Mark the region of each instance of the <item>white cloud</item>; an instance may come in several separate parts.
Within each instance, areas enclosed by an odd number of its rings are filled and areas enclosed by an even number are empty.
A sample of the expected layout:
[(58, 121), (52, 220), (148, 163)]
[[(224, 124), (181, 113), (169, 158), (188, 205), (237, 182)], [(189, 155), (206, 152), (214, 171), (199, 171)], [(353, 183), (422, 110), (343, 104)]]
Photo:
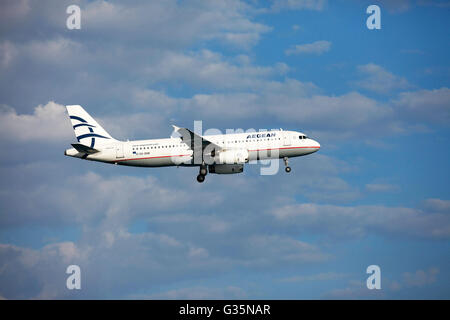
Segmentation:
[(273, 66), (259, 66), (251, 65), (247, 59), (246, 63), (236, 64), (217, 53), (207, 50), (198, 51), (187, 54), (171, 52), (167, 52), (162, 56), (160, 60), (145, 69), (144, 72), (153, 82), (166, 81), (176, 83), (180, 82), (203, 88), (226, 89), (236, 89), (239, 91), (251, 89), (261, 86), (270, 76), (279, 75), (286, 73), (288, 69), (285, 64), (279, 63)]
[(21, 54), (24, 54), (24, 59), (33, 60), (38, 63), (44, 63), (52, 65), (58, 64), (62, 67), (67, 67), (68, 64), (72, 64), (82, 56), (82, 52), (87, 49), (80, 43), (70, 39), (62, 37), (58, 37), (58, 38), (41, 41), (31, 41), (20, 46), (17, 50), (19, 50)]
[[(262, 269), (320, 263), (329, 259), (329, 255), (323, 252), (320, 247), (286, 235), (278, 229), (272, 229), (272, 219), (260, 213), (259, 205), (242, 199), (253, 199), (260, 181), (251, 177), (232, 177), (225, 183), (217, 180), (213, 189), (206, 191), (194, 181), (195, 171), (187, 169), (169, 169), (159, 178), (148, 176), (103, 175), (92, 173), (84, 174), (82, 167), (70, 165), (62, 167), (54, 164), (15, 167), (2, 170), (1, 174), (8, 183), (0, 195), (3, 228), (31, 225), (35, 228), (68, 226), (81, 228), (77, 243), (67, 242), (52, 244), (43, 249), (26, 250), (18, 247), (20, 259), (0, 254), (0, 262), (8, 262), (9, 267), (2, 276), (0, 294), (8, 298), (15, 298), (20, 293), (25, 298), (57, 298), (74, 297), (61, 284), (65, 284), (64, 271), (60, 277), (52, 278), (51, 274), (72, 264), (80, 265), (86, 285), (79, 294), (84, 298), (107, 297), (126, 297), (144, 292), (155, 293), (161, 285), (177, 284), (182, 280), (213, 277), (236, 268)], [(224, 196), (231, 185), (235, 188), (239, 185), (243, 191), (236, 195), (232, 207), (223, 206)], [(22, 279), (27, 282), (15, 289), (6, 279)], [(135, 221), (144, 226), (143, 230), (132, 232), (127, 230)], [(268, 202), (272, 203), (276, 199), (268, 198), (262, 204), (263, 209)], [(220, 297), (222, 293), (213, 290), (210, 295)], [(115, 170), (126, 171), (130, 168), (110, 167)], [(271, 231), (269, 235), (266, 231), (269, 225)], [(191, 197), (195, 193), (201, 197)], [(21, 274), (29, 275), (30, 280)], [(0, 263), (0, 269), (5, 265)]]
[(283, 82), (271, 81), (262, 82), (255, 85), (254, 91), (228, 93), (196, 94), (192, 98), (179, 100), (183, 114), (194, 115), (202, 120), (235, 119), (250, 119), (269, 117), (277, 119), (290, 124), (294, 124), (299, 128), (308, 128), (309, 132), (326, 131), (331, 133), (332, 139), (340, 139), (343, 135), (347, 137), (356, 136), (360, 137), (369, 135), (382, 131), (383, 134), (389, 134), (399, 129), (391, 119), (393, 113), (391, 108), (356, 92), (353, 92), (339, 96), (331, 96), (316, 94), (320, 90), (311, 83), (303, 83), (297, 80), (287, 78)]
[[(2, 285), (0, 289), (0, 294), (10, 299), (27, 299), (32, 298), (47, 299), (57, 297), (55, 296), (63, 297), (68, 290), (65, 287), (65, 271), (67, 266), (76, 262), (82, 265), (85, 261), (82, 255), (77, 254), (77, 248), (74, 243), (67, 242), (65, 243), (56, 243), (43, 247), (40, 251), (4, 244), (0, 244), (0, 259), (1, 263), (0, 282)], [(58, 295), (54, 295), (57, 291)]]
[(37, 106), (34, 110), (33, 114), (17, 114), (15, 110), (6, 106), (0, 109), (0, 136), (4, 139), (9, 139), (23, 141), (61, 141), (65, 140), (70, 141), (74, 134), (64, 106), (60, 104), (51, 101), (46, 104)]
[(327, 299), (371, 299), (378, 298), (378, 299), (386, 297), (385, 291), (381, 290), (371, 290), (367, 289), (366, 283), (359, 281), (351, 280), (353, 281), (349, 281), (349, 285), (348, 287), (330, 290), (330, 291), (323, 294), (323, 297)]
[(317, 41), (312, 43), (306, 44), (296, 45), (292, 48), (288, 49), (285, 51), (286, 55), (308, 54), (315, 54), (319, 55), (329, 51), (331, 48), (331, 42), (322, 40), (321, 41)]
[(234, 286), (229, 286), (221, 288), (205, 287), (197, 287), (193, 287), (177, 289), (153, 294), (145, 295), (134, 295), (130, 298), (137, 299), (160, 299), (193, 300), (222, 299), (244, 299), (248, 296), (246, 292), (242, 289), (238, 287)]
[(14, 44), (9, 41), (3, 41), (0, 45), (0, 67), (5, 68), (9, 67), (15, 58), (17, 54), (17, 49)]
[(450, 125), (450, 88), (443, 87), (439, 89), (429, 90), (422, 90), (410, 92), (403, 92), (399, 94), (398, 98), (394, 99), (392, 103), (397, 109), (399, 116), (408, 119), (412, 119), (418, 122), (434, 124)]
[(359, 81), (354, 82), (356, 85), (367, 90), (382, 94), (386, 94), (394, 90), (403, 89), (407, 88), (411, 86), (405, 78), (397, 76), (388, 71), (382, 67), (372, 63), (367, 64), (358, 66), (358, 72), (366, 77)]
[(424, 209), (429, 211), (436, 212), (441, 212), (445, 213), (446, 212), (450, 212), (450, 201), (446, 200), (438, 199), (428, 199), (424, 201)]
[(448, 213), (432, 212), (428, 212), (418, 209), (399, 207), (371, 206), (358, 206), (350, 207), (331, 205), (321, 205), (310, 203), (302, 204), (288, 205), (269, 211), (280, 223), (294, 226), (316, 232), (322, 232), (329, 237), (362, 237), (366, 235), (370, 232), (385, 234), (396, 237), (400, 236), (437, 239), (448, 239), (450, 236), (450, 218)]
[[(221, 237), (220, 242), (226, 239), (227, 246), (232, 245), (233, 250), (210, 250), (195, 245), (193, 237), (185, 242), (178, 235), (174, 237), (165, 233), (147, 232), (135, 234), (125, 231), (123, 221), (119, 224), (111, 223), (117, 218), (108, 213), (99, 225), (85, 225), (81, 239), (77, 244), (70, 242), (56, 243), (34, 250), (8, 245), (0, 245), (0, 284), (0, 294), (8, 298), (32, 298), (49, 299), (74, 297), (72, 292), (65, 289), (65, 268), (70, 264), (78, 264), (81, 268), (85, 285), (79, 293), (79, 297), (89, 298), (114, 296), (119, 293), (121, 297), (160, 298), (181, 298), (208, 297), (213, 298), (246, 296), (243, 291), (233, 287), (222, 290), (191, 291), (192, 296), (182, 289), (161, 293), (146, 295), (138, 294), (144, 291), (155, 292), (162, 283), (169, 284), (179, 280), (209, 277), (237, 267), (267, 268), (280, 264), (284, 266), (320, 262), (329, 258), (320, 249), (307, 243), (286, 237), (258, 235), (254, 236), (241, 235), (244, 239), (239, 240)], [(24, 280), (18, 286), (13, 279)], [(210, 239), (205, 245), (210, 246), (215, 242)]]
[(393, 293), (401, 297), (406, 292), (410, 293), (415, 288), (422, 288), (430, 285), (436, 282), (439, 273), (439, 269), (435, 267), (432, 267), (427, 270), (418, 270), (414, 272), (407, 272), (401, 273), (394, 281), (388, 278), (384, 278), (382, 286), (382, 290), (368, 290), (365, 282), (354, 280), (350, 280), (347, 287), (339, 289), (334, 289), (324, 294), (324, 298), (341, 299), (357, 299), (364, 298), (362, 299), (375, 298), (391, 298)]
[(297, 282), (318, 281), (327, 281), (341, 279), (347, 277), (348, 275), (343, 273), (329, 272), (325, 273), (321, 273), (312, 275), (305, 276), (303, 275), (299, 276), (295, 276), (287, 278), (280, 279), (281, 282), (288, 282), (292, 283)]
[[(397, 98), (382, 104), (357, 92), (352, 92), (338, 96), (330, 96), (318, 94), (319, 90), (315, 85), (288, 78), (281, 82), (260, 78), (274, 70), (257, 71), (254, 76), (250, 75), (246, 78), (245, 69), (240, 70), (237, 66), (235, 71), (223, 65), (224, 74), (229, 81), (220, 78), (221, 72), (212, 71), (202, 79), (193, 77), (190, 81), (197, 81), (214, 83), (214, 79), (219, 79), (215, 87), (226, 87), (228, 82), (236, 84), (240, 82), (243, 87), (248, 86), (247, 90), (228, 93), (196, 94), (189, 98), (174, 98), (161, 91), (151, 89), (135, 88), (129, 91), (129, 103), (138, 111), (127, 114), (97, 116), (95, 111), (85, 106), (94, 117), (98, 118), (112, 135), (119, 139), (127, 139), (158, 137), (158, 132), (170, 131), (169, 125), (182, 119), (220, 122), (229, 119), (261, 119), (265, 117), (271, 117), (290, 124), (294, 124), (299, 128), (308, 128), (310, 134), (329, 142), (345, 138), (356, 137), (365, 139), (384, 136), (396, 133), (406, 133), (405, 128), (409, 118), (420, 123), (450, 123), (450, 111), (448, 101), (450, 90), (445, 88), (402, 93)], [(38, 106), (31, 115), (17, 114), (14, 109), (5, 106), (0, 112), (1, 133), (3, 139), (26, 141), (72, 141), (73, 137), (63, 106), (50, 101), (45, 105)], [(182, 77), (190, 73), (186, 70)]]
[(422, 287), (433, 283), (436, 282), (436, 278), (439, 273), (439, 269), (437, 268), (429, 268), (431, 269), (425, 271), (421, 270), (417, 270), (417, 271), (413, 273), (407, 272), (403, 273), (402, 276), (404, 285), (408, 287)]
[[(299, 223), (295, 214), (283, 220), (276, 216), (260, 214), (275, 204), (285, 208), (301, 196), (311, 201), (344, 202), (358, 198), (360, 190), (339, 176), (343, 172), (355, 170), (351, 164), (320, 154), (302, 160), (299, 169), (309, 174), (293, 180), (281, 175), (269, 178), (249, 174), (242, 176), (213, 176), (207, 189), (195, 183), (195, 168), (160, 170), (153, 172), (137, 169), (107, 166), (63, 157), (61, 150), (50, 148), (44, 153), (28, 152), (34, 156), (45, 158), (47, 162), (34, 162), (23, 156), (18, 163), (9, 157), (1, 168), (0, 217), (2, 229), (68, 227), (79, 228), (81, 234), (77, 242), (63, 241), (33, 250), (8, 245), (0, 246), (0, 295), (6, 297), (67, 297), (64, 271), (68, 263), (81, 264), (86, 278), (85, 297), (104, 297), (110, 293), (125, 297), (141, 292), (156, 293), (160, 284), (177, 286), (177, 281), (213, 278), (227, 270), (284, 267), (320, 263), (330, 258), (322, 248), (299, 237), (299, 230), (310, 230), (321, 237), (331, 227), (332, 236), (345, 234), (358, 235), (380, 232), (404, 236), (448, 238), (447, 202), (439, 199), (428, 200), (422, 209), (374, 207), (371, 215), (358, 214), (364, 207), (319, 207), (336, 226), (331, 226), (317, 217)], [(272, 28), (255, 21), (250, 3), (230, 0), (221, 2), (133, 1), (128, 8), (121, 2), (81, 1), (83, 20), (81, 33), (67, 33), (64, 27), (64, 2), (30, 2), (33, 10), (18, 11), (17, 20), (29, 17), (20, 26), (8, 16), (1, 22), (2, 30), (8, 30), (8, 37), (0, 46), (0, 63), (4, 70), (2, 96), (24, 102), (11, 104), (16, 108), (3, 107), (0, 112), (0, 133), (7, 145), (23, 150), (38, 149), (47, 141), (70, 142), (75, 139), (63, 106), (53, 102), (36, 107), (27, 101), (47, 102), (50, 96), (57, 101), (90, 102), (85, 107), (117, 138), (158, 138), (173, 120), (189, 121), (195, 117), (221, 124), (245, 119), (249, 123), (285, 123), (293, 128), (329, 133), (336, 139), (343, 137), (363, 137), (376, 129), (388, 133), (395, 117), (393, 107), (411, 106), (409, 101), (383, 104), (356, 92), (334, 96), (325, 94), (314, 84), (283, 77), (291, 68), (283, 63), (259, 65), (252, 61), (253, 53), (231, 57), (202, 48), (226, 46), (232, 50), (249, 50)], [(217, 288), (191, 287), (161, 293), (162, 297), (217, 297), (247, 296), (237, 287)], [(279, 1), (278, 8), (323, 10), (325, 1)], [(335, 275), (320, 274), (300, 281), (328, 279)], [(136, 221), (143, 229), (136, 233), (128, 231)], [(402, 229), (397, 226), (402, 213), (407, 223)], [(261, 184), (271, 197), (261, 197)], [(173, 94), (162, 90), (168, 82)], [(229, 190), (238, 190), (231, 195), (233, 201), (228, 201)], [(320, 53), (311, 47), (300, 50)], [(394, 222), (390, 230), (383, 221)], [(343, 220), (333, 215), (333, 211), (343, 215)], [(18, 79), (13, 73), (28, 75)]]
[(379, 0), (380, 4), (384, 7), (391, 13), (403, 13), (415, 7), (429, 7), (446, 8), (450, 7), (450, 3), (448, 1), (434, 0)]
[[(182, 208), (188, 203), (192, 201), (188, 193), (181, 189), (164, 187), (159, 180), (151, 176), (140, 177), (122, 176), (105, 177), (91, 172), (66, 176), (60, 172), (56, 175), (57, 170), (64, 170), (54, 165), (38, 164), (24, 165), (2, 172), (3, 177), (14, 177), (18, 184), (0, 194), (1, 206), (8, 214), (2, 215), (0, 220), (2, 227), (22, 225), (43, 225), (92, 224), (96, 221), (106, 219), (108, 226), (126, 224), (132, 219), (141, 216), (149, 217), (149, 213), (154, 211), (165, 212)], [(20, 178), (24, 175), (31, 175), (36, 179), (34, 183), (23, 185)], [(38, 177), (36, 172), (48, 172), (53, 171), (55, 181), (51, 182), (48, 174)], [(79, 210), (81, 198), (83, 202), (83, 210)], [(146, 204), (151, 203), (151, 211)], [(214, 197), (215, 201), (220, 201), (218, 197)], [(64, 161), (72, 161), (67, 157)]]
[[(80, 5), (82, 16), (82, 37), (96, 42), (101, 37), (103, 44), (115, 42), (119, 43), (123, 41), (145, 43), (153, 42), (158, 48), (185, 48), (199, 41), (219, 40), (223, 44), (241, 47), (249, 47), (257, 42), (261, 34), (268, 32), (271, 28), (263, 24), (255, 22), (252, 18), (255, 8), (243, 1), (238, 0), (181, 2), (174, 0), (137, 1), (127, 2), (97, 0), (93, 1), (81, 0), (74, 4)], [(66, 34), (65, 22), (67, 6), (74, 3), (66, 1), (59, 1), (55, 4), (51, 1), (42, 1), (36, 2), (24, 0), (10, 1), (2, 1), (0, 9), (2, 30), (9, 30), (9, 37), (35, 38), (43, 34), (51, 36), (61, 36)]]
[(271, 9), (275, 11), (284, 10), (284, 9), (293, 10), (301, 10), (306, 9), (311, 10), (315, 10), (319, 11), (323, 10), (327, 2), (326, 0), (273, 0), (272, 3)]
[(0, 16), (0, 20), (9, 19), (21, 19), (27, 16), (27, 15), (30, 11), (30, 4), (29, 0), (3, 0), (1, 5)]
[(399, 13), (404, 12), (410, 9), (410, 8), (413, 4), (411, 0), (380, 0), (380, 4), (381, 3), (383, 7), (387, 8), (388, 11), (392, 13)]
[(137, 1), (130, 6), (126, 6), (120, 3), (114, 3), (103, 1), (95, 1), (87, 4), (83, 11), (84, 28), (94, 35), (100, 34), (114, 41), (112, 35), (119, 39), (128, 38), (128, 40), (151, 41), (157, 43), (159, 48), (164, 47), (186, 47), (197, 41), (219, 40), (229, 45), (247, 48), (257, 43), (261, 34), (270, 31), (270, 27), (251, 21), (248, 15), (252, 8), (245, 3), (237, 0), (211, 2), (207, 1), (180, 3), (176, 1)]
[(164, 115), (164, 111), (158, 112), (163, 105), (157, 105), (153, 108), (155, 102), (154, 101), (147, 106), (153, 112), (141, 112), (119, 115), (106, 115), (97, 119), (108, 132), (115, 138), (119, 140), (126, 141), (127, 139), (132, 140), (138, 140), (162, 138), (162, 133), (170, 131), (170, 123)]
[(197, 94), (183, 103), (183, 110), (185, 113), (192, 112), (199, 115), (203, 115), (202, 120), (218, 117), (230, 119), (243, 118), (248, 118), (250, 117), (259, 111), (264, 111), (257, 105), (258, 97), (256, 94), (250, 93), (238, 93), (234, 94)]
[(366, 184), (365, 188), (370, 192), (392, 192), (400, 190), (398, 189), (400, 188), (396, 185), (389, 184), (383, 183), (369, 183), (371, 184)]
[(304, 125), (308, 124), (308, 128), (320, 129), (322, 126), (328, 130), (341, 130), (343, 131), (360, 129), (362, 132), (369, 123), (377, 123), (389, 116), (391, 112), (389, 107), (381, 105), (376, 101), (366, 97), (356, 92), (352, 92), (339, 96), (315, 95), (311, 97), (298, 97), (290, 95), (280, 96), (268, 94), (266, 103), (271, 106), (266, 108), (273, 113), (273, 115), (285, 121), (298, 123)]
[(243, 243), (244, 260), (242, 261), (244, 265), (249, 266), (257, 267), (259, 268), (273, 265), (272, 258), (277, 257), (279, 263), (292, 264), (318, 262), (328, 260), (330, 256), (322, 252), (317, 246), (301, 241), (287, 237), (275, 235), (257, 235), (255, 236), (250, 236), (245, 243)]

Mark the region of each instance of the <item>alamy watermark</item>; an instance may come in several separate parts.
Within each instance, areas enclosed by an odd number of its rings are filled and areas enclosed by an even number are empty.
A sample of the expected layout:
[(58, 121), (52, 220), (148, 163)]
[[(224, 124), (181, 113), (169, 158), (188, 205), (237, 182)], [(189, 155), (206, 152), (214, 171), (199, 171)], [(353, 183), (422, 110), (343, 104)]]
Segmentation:
[(379, 6), (377, 5), (371, 5), (367, 7), (366, 12), (366, 13), (371, 15), (366, 19), (366, 25), (369, 30), (372, 30), (377, 29), (377, 30), (381, 29), (381, 10)]
[(75, 290), (80, 290), (81, 288), (81, 270), (79, 266), (77, 265), (69, 265), (66, 270), (66, 273), (70, 275), (67, 279), (66, 281), (66, 285), (67, 289), (72, 290), (77, 289)]
[(366, 284), (368, 289), (371, 290), (375, 289), (380, 290), (381, 288), (381, 270), (379, 266), (377, 265), (371, 265), (367, 267), (366, 272), (367, 274), (371, 274), (367, 279)]
[[(256, 159), (254, 155), (248, 162), (250, 164), (261, 164), (260, 175), (275, 175), (279, 170), (279, 147), (282, 137), (281, 131), (276, 129), (269, 130), (263, 129), (256, 130), (252, 128), (247, 130), (239, 129), (226, 129), (224, 134), (220, 129), (212, 128), (203, 131), (202, 125), (202, 121), (194, 121), (194, 135), (188, 130), (182, 128), (175, 130), (172, 136), (180, 137), (184, 143), (188, 145), (192, 151), (192, 160), (194, 164), (214, 165), (219, 163), (224, 164), (235, 164), (236, 158), (249, 159), (250, 153), (257, 154)], [(186, 161), (191, 161), (191, 158), (185, 159), (180, 156), (178, 150), (174, 149), (170, 151), (172, 155), (171, 159), (175, 165), (180, 165)], [(222, 135), (221, 139), (215, 143), (209, 143), (208, 137), (214, 135)], [(233, 156), (228, 158), (225, 154), (227, 150), (233, 152)], [(241, 134), (246, 133), (246, 137), (238, 136), (231, 136), (234, 134)], [(248, 149), (249, 144), (253, 147)]]
[(69, 30), (80, 29), (81, 29), (81, 10), (79, 6), (77, 5), (71, 5), (67, 7), (66, 12), (69, 15), (66, 20), (66, 26)]

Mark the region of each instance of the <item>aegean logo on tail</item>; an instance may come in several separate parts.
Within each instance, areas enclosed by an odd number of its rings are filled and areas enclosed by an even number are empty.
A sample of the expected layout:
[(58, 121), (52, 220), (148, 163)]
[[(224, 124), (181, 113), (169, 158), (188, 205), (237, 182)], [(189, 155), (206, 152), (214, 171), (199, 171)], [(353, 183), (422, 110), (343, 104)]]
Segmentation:
[(76, 136), (76, 137), (79, 143), (81, 139), (88, 138), (92, 138), (90, 147), (93, 148), (95, 144), (95, 138), (101, 138), (108, 139), (110, 138), (94, 133), (93, 127), (94, 129), (95, 127), (96, 126), (90, 124), (84, 119), (80, 117), (71, 115), (70, 118), (71, 119), (80, 121), (81, 123), (74, 125), (73, 128), (74, 129), (81, 127), (87, 127), (90, 133), (79, 135), (81, 136)]

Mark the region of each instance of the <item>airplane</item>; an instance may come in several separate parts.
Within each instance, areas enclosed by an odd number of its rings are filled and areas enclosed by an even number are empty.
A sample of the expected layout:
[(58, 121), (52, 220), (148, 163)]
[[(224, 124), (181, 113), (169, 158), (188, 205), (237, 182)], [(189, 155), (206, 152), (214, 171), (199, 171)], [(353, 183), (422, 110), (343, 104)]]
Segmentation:
[(162, 139), (123, 141), (116, 140), (101, 126), (79, 105), (67, 105), (66, 108), (78, 143), (71, 144), (73, 148), (65, 150), (64, 155), (82, 159), (120, 165), (143, 167), (187, 166), (199, 166), (199, 173), (196, 180), (200, 183), (204, 181), (207, 174), (233, 174), (242, 173), (245, 164), (252, 160), (269, 159), (283, 159), (286, 173), (292, 172), (287, 162), (289, 158), (312, 154), (320, 149), (319, 143), (300, 132), (277, 130), (260, 132), (240, 133), (201, 136), (186, 128), (181, 128), (173, 125), (174, 130), (179, 136)]

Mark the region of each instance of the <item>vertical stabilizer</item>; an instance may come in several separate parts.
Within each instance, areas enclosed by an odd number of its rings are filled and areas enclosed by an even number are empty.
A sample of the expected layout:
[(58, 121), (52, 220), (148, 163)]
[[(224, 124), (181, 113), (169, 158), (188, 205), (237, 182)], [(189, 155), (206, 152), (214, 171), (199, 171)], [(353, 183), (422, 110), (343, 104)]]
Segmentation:
[(75, 135), (79, 143), (87, 146), (93, 148), (96, 146), (100, 146), (116, 140), (87, 113), (80, 105), (67, 105), (66, 107), (68, 112)]

